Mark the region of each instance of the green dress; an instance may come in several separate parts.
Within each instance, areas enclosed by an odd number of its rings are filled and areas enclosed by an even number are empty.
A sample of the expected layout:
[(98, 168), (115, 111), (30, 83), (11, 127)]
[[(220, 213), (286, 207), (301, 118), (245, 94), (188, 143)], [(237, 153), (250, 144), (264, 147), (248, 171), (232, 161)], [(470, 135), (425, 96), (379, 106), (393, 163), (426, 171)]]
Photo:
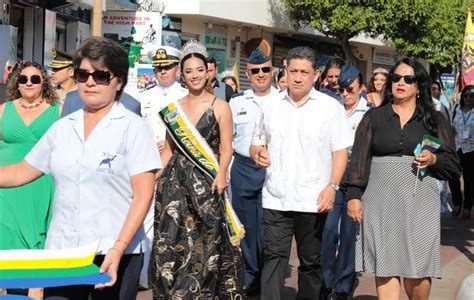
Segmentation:
[[(40, 249), (44, 248), (47, 231), (51, 217), (52, 202), (54, 193), (53, 180), (51, 176), (43, 176), (32, 182), (16, 188), (0, 188), (0, 250), (15, 249)], [(3, 116), (0, 120), (0, 166), (16, 163), (21, 161), (55, 121), (59, 119), (59, 105), (51, 105), (28, 126), (24, 124), (15, 107), (13, 102), (9, 101), (5, 104)]]

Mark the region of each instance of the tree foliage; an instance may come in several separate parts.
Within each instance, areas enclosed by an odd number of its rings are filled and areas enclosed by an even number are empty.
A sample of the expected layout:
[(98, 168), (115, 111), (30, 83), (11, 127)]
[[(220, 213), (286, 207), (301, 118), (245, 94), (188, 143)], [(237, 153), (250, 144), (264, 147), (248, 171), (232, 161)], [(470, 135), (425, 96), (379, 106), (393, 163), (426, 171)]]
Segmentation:
[(350, 47), (349, 40), (362, 32), (372, 33), (378, 30), (376, 21), (378, 12), (369, 1), (344, 1), (340, 0), (328, 1), (323, 0), (319, 1), (313, 0), (283, 0), (291, 17), (294, 21), (295, 27), (309, 26), (321, 32), (326, 35), (334, 37), (340, 41), (347, 61), (355, 61), (356, 59)]
[(346, 56), (346, 61), (354, 61), (355, 58), (349, 45), (349, 40), (359, 34), (381, 35), (394, 46), (398, 53), (426, 59), (428, 62), (442, 65), (453, 64), (459, 62), (463, 41), (467, 9), (467, 4), (474, 0), (361, 0), (357, 1), (351, 0), (283, 0), (288, 11), (296, 26), (309, 26), (340, 41)]

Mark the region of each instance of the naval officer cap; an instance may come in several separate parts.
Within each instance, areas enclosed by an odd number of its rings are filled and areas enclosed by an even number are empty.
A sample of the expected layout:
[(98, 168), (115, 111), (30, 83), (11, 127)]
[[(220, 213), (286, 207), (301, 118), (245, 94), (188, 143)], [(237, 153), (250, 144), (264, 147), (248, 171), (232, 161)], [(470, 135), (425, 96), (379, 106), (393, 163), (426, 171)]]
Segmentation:
[(360, 72), (357, 68), (352, 65), (348, 64), (346, 64), (342, 66), (340, 74), (338, 80), (339, 78), (339, 84), (341, 88), (346, 88), (350, 86), (358, 76), (359, 76)]
[(249, 56), (248, 61), (249, 64), (253, 64), (257, 65), (265, 63), (269, 61), (270, 61), (271, 58), (269, 56), (265, 55), (261, 48), (256, 48), (254, 49), (253, 49)]
[(53, 57), (53, 60), (48, 65), (49, 68), (56, 69), (61, 69), (67, 67), (73, 66), (73, 56), (65, 52), (53, 48), (51, 52)]
[(155, 56), (153, 57), (152, 66), (155, 67), (164, 67), (169, 66), (174, 64), (178, 64), (181, 56), (181, 52), (177, 49), (172, 47), (166, 46), (161, 46), (156, 52)]

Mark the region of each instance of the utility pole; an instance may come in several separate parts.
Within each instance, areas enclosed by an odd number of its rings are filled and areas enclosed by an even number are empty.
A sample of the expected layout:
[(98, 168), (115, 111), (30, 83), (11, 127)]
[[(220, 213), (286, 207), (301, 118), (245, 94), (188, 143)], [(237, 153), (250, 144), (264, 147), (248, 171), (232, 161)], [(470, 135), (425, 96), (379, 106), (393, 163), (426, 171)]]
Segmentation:
[(91, 35), (94, 37), (101, 37), (102, 35), (102, 12), (103, 8), (102, 3), (103, 5), (103, 0), (94, 0), (93, 14), (92, 21), (92, 26)]

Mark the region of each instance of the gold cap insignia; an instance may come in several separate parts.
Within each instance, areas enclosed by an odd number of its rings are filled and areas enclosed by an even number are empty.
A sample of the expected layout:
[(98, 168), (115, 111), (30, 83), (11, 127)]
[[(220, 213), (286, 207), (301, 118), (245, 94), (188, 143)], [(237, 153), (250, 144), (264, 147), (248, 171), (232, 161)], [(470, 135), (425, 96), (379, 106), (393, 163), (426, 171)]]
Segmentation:
[(165, 49), (158, 49), (156, 53), (156, 58), (157, 60), (162, 59), (166, 59), (167, 57), (167, 53)]

